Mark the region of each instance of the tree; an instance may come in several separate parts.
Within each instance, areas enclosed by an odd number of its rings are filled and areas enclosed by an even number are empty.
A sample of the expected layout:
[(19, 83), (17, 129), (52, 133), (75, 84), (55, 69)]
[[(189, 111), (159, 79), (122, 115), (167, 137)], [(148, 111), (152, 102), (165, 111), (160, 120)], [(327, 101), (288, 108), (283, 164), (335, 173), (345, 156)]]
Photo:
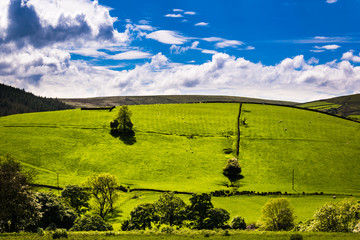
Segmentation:
[(360, 220), (360, 203), (353, 199), (345, 199), (341, 201), (336, 203), (325, 203), (321, 208), (317, 209), (314, 215), (314, 220), (312, 224), (312, 228), (316, 231), (333, 232), (347, 232), (352, 231)]
[(70, 229), (73, 225), (76, 218), (77, 217), (75, 211), (71, 208), (62, 203), (56, 195), (49, 193), (40, 192), (35, 195), (37, 200), (41, 206), (40, 210), (42, 214), (38, 224), (38, 226), (44, 229), (50, 227), (54, 226), (57, 228), (61, 228)]
[(128, 133), (132, 132), (133, 123), (131, 122), (131, 118), (132, 112), (129, 110), (127, 105), (123, 105), (125, 106), (121, 106), (117, 115), (115, 119), (110, 123), (111, 131), (117, 133), (115, 132), (122, 133)]
[(181, 225), (183, 220), (185, 219), (185, 211), (186, 205), (182, 199), (178, 197), (177, 198), (173, 192), (168, 193), (166, 192), (161, 195), (159, 199), (155, 204), (155, 206), (157, 213), (160, 217), (160, 222), (164, 224), (169, 224), (170, 226), (175, 225)]
[(262, 223), (261, 227), (263, 230), (276, 231), (285, 230), (289, 230), (294, 227), (294, 221), (293, 210), (288, 199), (286, 198), (274, 198), (276, 199), (271, 199), (267, 201), (262, 210), (261, 223)]
[(189, 219), (194, 221), (195, 226), (194, 227), (199, 229), (203, 229), (205, 227), (204, 222), (204, 221), (208, 214), (208, 210), (212, 208), (213, 208), (213, 204), (211, 202), (211, 195), (209, 194), (204, 193), (202, 194), (193, 194), (191, 198), (189, 199), (191, 204), (188, 208), (187, 210), (189, 215)]
[(90, 189), (91, 195), (95, 198), (96, 204), (96, 208), (99, 215), (103, 218), (110, 213), (114, 211), (114, 204), (118, 197), (116, 190), (117, 185), (117, 181), (116, 177), (110, 174), (101, 174), (97, 175), (94, 175), (88, 178), (86, 184)]
[(9, 155), (5, 156), (0, 156), (0, 204), (1, 208), (0, 215), (0, 231), (11, 232), (16, 232), (20, 230), (25, 230), (36, 225), (41, 216), (39, 203), (36, 200), (35, 195), (31, 190), (29, 184), (33, 178), (33, 174), (21, 170), (20, 162), (15, 161), (15, 159)]
[(223, 228), (230, 218), (230, 214), (224, 209), (220, 208), (212, 208), (207, 211), (207, 218), (205, 218), (204, 223), (204, 228), (209, 229), (219, 228)]
[(241, 168), (237, 159), (235, 158), (231, 158), (233, 159), (229, 159), (227, 164), (223, 170), (223, 174), (229, 179), (232, 185), (237, 181), (241, 179), (242, 177), (243, 176), (239, 174), (241, 173)]
[(140, 229), (144, 230), (147, 228), (151, 229), (151, 223), (153, 222), (157, 222), (159, 221), (159, 217), (156, 213), (156, 209), (154, 204), (146, 203), (145, 204), (141, 204), (136, 207), (132, 210), (130, 214), (131, 218), (126, 224), (127, 225), (127, 229), (125, 230)]
[(241, 216), (236, 216), (231, 222), (231, 228), (234, 229), (246, 229), (246, 224), (244, 218), (240, 217)]
[(81, 214), (86, 212), (90, 207), (89, 202), (90, 198), (90, 194), (82, 188), (76, 185), (69, 185), (61, 192), (61, 196), (64, 201), (68, 204), (75, 210), (77, 214)]

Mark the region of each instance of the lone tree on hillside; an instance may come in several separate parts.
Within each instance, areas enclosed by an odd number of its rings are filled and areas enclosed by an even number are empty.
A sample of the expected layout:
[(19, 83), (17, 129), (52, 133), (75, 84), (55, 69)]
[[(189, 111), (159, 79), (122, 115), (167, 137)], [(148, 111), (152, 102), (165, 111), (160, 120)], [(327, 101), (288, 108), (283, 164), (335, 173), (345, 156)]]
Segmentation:
[(132, 112), (129, 110), (127, 105), (123, 105), (125, 106), (121, 106), (117, 115), (115, 119), (110, 123), (111, 131), (113, 133), (117, 133), (124, 134), (133, 133), (132, 127), (133, 129), (133, 123), (131, 122), (131, 118)]
[(244, 176), (240, 175), (241, 171), (241, 168), (237, 159), (235, 158), (231, 158), (233, 159), (229, 159), (227, 164), (223, 170), (223, 174), (230, 180), (232, 186), (234, 183), (243, 178), (243, 177)]

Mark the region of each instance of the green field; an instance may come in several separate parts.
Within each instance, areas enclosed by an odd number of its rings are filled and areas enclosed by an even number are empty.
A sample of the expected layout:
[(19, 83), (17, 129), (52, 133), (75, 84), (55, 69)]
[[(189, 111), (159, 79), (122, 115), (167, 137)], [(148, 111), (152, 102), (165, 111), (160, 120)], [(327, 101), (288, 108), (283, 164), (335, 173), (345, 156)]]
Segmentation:
[[(88, 240), (103, 239), (109, 240), (113, 239), (134, 240), (163, 240), (161, 239), (172, 240), (198, 239), (229, 240), (256, 240), (260, 239), (273, 240), (289, 240), (291, 235), (296, 233), (284, 232), (268, 232), (246, 231), (235, 231), (237, 232), (230, 231), (230, 236), (224, 236), (226, 231), (222, 230), (216, 232), (204, 230), (205, 231), (199, 231), (190, 235), (185, 234), (177, 235), (160, 234), (142, 233), (144, 232), (126, 234), (114, 232), (115, 236), (108, 236), (103, 232), (88, 232), (80, 233), (82, 232), (69, 233), (68, 239), (90, 239)], [(303, 239), (310, 240), (347, 240), (360, 239), (360, 234), (348, 233), (301, 233)], [(0, 234), (0, 239), (21, 240), (52, 239), (51, 234), (47, 234), (41, 237), (36, 234)]]
[[(222, 174), (222, 170), (231, 154), (224, 153), (224, 149), (234, 148), (239, 103), (215, 103), (213, 104), (191, 104), (145, 105), (130, 106), (136, 134), (136, 142), (132, 145), (127, 145), (109, 134), (109, 123), (116, 114), (116, 109), (112, 112), (98, 110), (94, 111), (68, 110), (62, 111), (14, 115), (0, 118), (0, 154), (10, 153), (23, 163), (26, 168), (33, 168), (39, 172), (36, 182), (41, 184), (56, 185), (57, 173), (61, 187), (71, 183), (81, 184), (91, 173), (108, 172), (117, 176), (120, 184), (136, 188), (146, 188), (198, 192), (206, 192), (219, 189), (226, 189), (227, 180)], [(285, 107), (253, 104), (243, 104), (241, 119), (246, 118), (246, 125), (241, 125), (240, 152), (239, 160), (242, 166), (244, 178), (240, 183), (240, 190), (264, 191), (313, 192), (359, 194), (360, 190), (358, 182), (360, 175), (358, 168), (360, 152), (360, 124), (315, 112)], [(295, 170), (295, 191), (292, 190), (292, 174)]]

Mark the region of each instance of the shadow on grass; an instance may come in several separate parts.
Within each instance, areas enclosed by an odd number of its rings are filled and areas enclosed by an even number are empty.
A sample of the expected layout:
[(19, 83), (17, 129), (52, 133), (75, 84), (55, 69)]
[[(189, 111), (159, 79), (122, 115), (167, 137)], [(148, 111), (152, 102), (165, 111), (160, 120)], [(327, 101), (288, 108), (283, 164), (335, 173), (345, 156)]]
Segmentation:
[(126, 132), (114, 130), (111, 130), (110, 133), (113, 137), (118, 138), (122, 141), (123, 141), (124, 144), (128, 145), (132, 145), (136, 143), (136, 141), (135, 132), (131, 130), (132, 131), (126, 131)]
[(108, 214), (105, 218), (105, 220), (111, 223), (117, 222), (120, 217), (122, 217), (122, 215), (123, 211), (118, 208), (115, 208), (113, 211)]

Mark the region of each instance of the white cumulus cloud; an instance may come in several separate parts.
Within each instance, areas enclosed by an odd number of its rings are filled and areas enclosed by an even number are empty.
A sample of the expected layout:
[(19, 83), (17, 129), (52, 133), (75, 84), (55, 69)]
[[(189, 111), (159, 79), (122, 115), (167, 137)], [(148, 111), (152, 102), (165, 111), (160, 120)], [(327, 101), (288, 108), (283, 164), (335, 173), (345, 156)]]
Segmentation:
[(166, 14), (165, 17), (175, 18), (179, 18), (184, 17), (180, 14)]

